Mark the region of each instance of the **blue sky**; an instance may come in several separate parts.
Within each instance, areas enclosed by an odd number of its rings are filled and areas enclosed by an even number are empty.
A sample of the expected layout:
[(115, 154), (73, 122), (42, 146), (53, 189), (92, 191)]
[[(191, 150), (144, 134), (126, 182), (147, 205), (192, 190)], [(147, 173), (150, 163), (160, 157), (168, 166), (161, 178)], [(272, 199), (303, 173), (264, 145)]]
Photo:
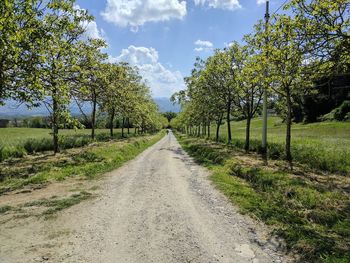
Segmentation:
[[(78, 6), (89, 11), (95, 17), (95, 21), (87, 24), (87, 34), (91, 37), (105, 38), (109, 46), (107, 52), (112, 62), (125, 61), (139, 67), (140, 71), (150, 86), (154, 97), (169, 97), (173, 92), (184, 88), (183, 77), (189, 76), (196, 56), (207, 57), (216, 48), (222, 48), (228, 43), (234, 40), (240, 41), (245, 34), (252, 32), (253, 26), (259, 19), (263, 18), (265, 9), (264, 0), (134, 0), (77, 0)], [(272, 0), (271, 5), (272, 12), (284, 2), (280, 0)]]

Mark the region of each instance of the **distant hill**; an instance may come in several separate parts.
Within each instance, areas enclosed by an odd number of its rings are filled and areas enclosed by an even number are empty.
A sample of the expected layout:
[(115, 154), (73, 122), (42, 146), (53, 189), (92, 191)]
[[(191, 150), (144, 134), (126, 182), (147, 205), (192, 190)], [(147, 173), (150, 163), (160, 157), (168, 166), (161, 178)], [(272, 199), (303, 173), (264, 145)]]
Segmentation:
[[(8, 101), (4, 106), (0, 106), (0, 118), (9, 118), (11, 119), (16, 117), (17, 118), (33, 116), (45, 116), (49, 115), (47, 109), (43, 106), (37, 107), (30, 109), (24, 104), (19, 104), (14, 101)], [(157, 104), (161, 112), (168, 112), (166, 111), (179, 112), (180, 110), (180, 105), (174, 105), (170, 102), (169, 98), (162, 97), (160, 98), (154, 98), (154, 100)], [(70, 106), (70, 110), (73, 115), (81, 115), (78, 107), (74, 102)], [(89, 112), (90, 106), (85, 104), (84, 109), (87, 112)]]
[(159, 107), (160, 111), (163, 112), (171, 111), (172, 112), (179, 112), (180, 110), (180, 105), (177, 104), (175, 105), (171, 102), (169, 98), (163, 97), (156, 97), (158, 98), (153, 98), (153, 99)]
[[(15, 118), (13, 117), (19, 118), (23, 117), (40, 116), (47, 116), (50, 114), (44, 105), (42, 105), (38, 107), (29, 108), (24, 104), (20, 104), (14, 101), (8, 101), (4, 106), (0, 106), (0, 117), (5, 118)], [(72, 115), (79, 115), (81, 114), (78, 107), (75, 103), (71, 103), (70, 108)], [(84, 105), (84, 110), (88, 112), (89, 112), (90, 105)]]
[(41, 106), (30, 109), (25, 105), (23, 104), (19, 104), (13, 101), (8, 101), (4, 106), (0, 106), (0, 117), (5, 118), (12, 118), (16, 117), (18, 118), (22, 117), (35, 116), (47, 116), (48, 112), (45, 107)]

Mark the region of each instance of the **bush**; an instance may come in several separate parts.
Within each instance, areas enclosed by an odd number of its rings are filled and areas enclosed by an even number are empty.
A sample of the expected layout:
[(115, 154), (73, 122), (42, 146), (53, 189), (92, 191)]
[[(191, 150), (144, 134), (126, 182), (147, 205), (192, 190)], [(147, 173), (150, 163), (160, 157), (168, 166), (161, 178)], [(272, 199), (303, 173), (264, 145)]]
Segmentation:
[(344, 121), (349, 120), (350, 112), (350, 101), (344, 101), (340, 106), (334, 109), (329, 113), (324, 115), (319, 119), (322, 121), (326, 121), (328, 120), (333, 121), (331, 120)]
[(86, 135), (77, 135), (73, 136), (61, 136), (59, 141), (61, 149), (69, 149), (73, 148), (80, 147), (87, 145), (92, 142), (92, 140), (90, 136)]
[(9, 158), (19, 158), (23, 157), (26, 153), (26, 151), (23, 147), (19, 146), (0, 146), (0, 161), (2, 161)]
[(26, 141), (25, 141), (23, 146), (26, 151), (30, 154), (38, 152), (48, 151), (53, 150), (53, 146), (52, 139), (48, 138), (41, 138), (39, 139), (29, 139)]
[(339, 121), (343, 121), (345, 117), (350, 111), (350, 101), (345, 101), (335, 110), (334, 117), (335, 119)]

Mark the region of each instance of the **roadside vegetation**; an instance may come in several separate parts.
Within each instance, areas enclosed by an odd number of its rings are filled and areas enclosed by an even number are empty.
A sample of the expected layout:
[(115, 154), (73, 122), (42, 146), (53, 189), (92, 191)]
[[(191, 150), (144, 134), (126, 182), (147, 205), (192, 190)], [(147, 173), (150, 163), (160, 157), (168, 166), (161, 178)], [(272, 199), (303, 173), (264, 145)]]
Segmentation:
[[(319, 122), (317, 123), (304, 124), (302, 123), (294, 123), (292, 127), (293, 136), (291, 140), (291, 151), (294, 161), (304, 165), (308, 168), (336, 173), (346, 176), (350, 174), (350, 122)], [(286, 126), (282, 119), (278, 117), (268, 117), (268, 158), (276, 160), (281, 160), (285, 159), (284, 139)], [(261, 153), (261, 142), (262, 118), (254, 118), (251, 122), (251, 133), (250, 138), (249, 151), (254, 152)], [(234, 136), (231, 145), (244, 150), (245, 148), (245, 120), (241, 121), (233, 121), (231, 124), (231, 129)], [(219, 142), (227, 143), (227, 123), (223, 124), (219, 134)], [(212, 132), (209, 139), (215, 140), (214, 132)], [(214, 131), (216, 127), (211, 127), (211, 130)], [(198, 136), (196, 133), (192, 136)]]
[[(0, 130), (0, 162), (10, 158), (20, 158), (30, 154), (52, 151), (55, 151), (52, 142), (52, 136), (49, 129), (29, 128), (4, 128)], [(107, 129), (97, 129), (93, 140), (90, 136), (91, 130), (79, 129), (77, 130), (61, 130), (59, 137), (59, 142), (61, 150), (63, 150), (85, 146), (95, 142), (106, 142), (111, 140), (128, 138), (136, 136), (141, 136), (141, 134), (133, 133), (124, 133), (123, 136), (121, 129), (116, 130), (112, 138)]]
[(53, 181), (60, 181), (70, 177), (85, 179), (92, 179), (107, 172), (117, 168), (127, 161), (131, 160), (147, 148), (157, 142), (160, 138), (164, 136), (164, 131), (154, 135), (150, 135), (98, 143), (78, 149), (74, 149), (68, 150), (56, 155), (50, 155), (46, 154), (30, 156), (17, 159), (13, 159), (3, 162), (0, 168), (0, 194), (27, 186), (34, 187), (37, 185), (44, 185)]
[(350, 183), (348, 178), (338, 175), (318, 174), (305, 171), (300, 167), (295, 167), (294, 172), (287, 170), (288, 164), (283, 161), (273, 162), (268, 166), (262, 166), (263, 160), (254, 154), (246, 155), (244, 151), (235, 149), (224, 144), (219, 144), (203, 139), (177, 134), (180, 143), (189, 154), (212, 171), (211, 179), (218, 188), (235, 204), (239, 207), (241, 212), (246, 213), (272, 226), (273, 233), (284, 237), (290, 252), (298, 254), (301, 258), (301, 262), (349, 262), (350, 258), (350, 213), (349, 209), (350, 203), (349, 191)]

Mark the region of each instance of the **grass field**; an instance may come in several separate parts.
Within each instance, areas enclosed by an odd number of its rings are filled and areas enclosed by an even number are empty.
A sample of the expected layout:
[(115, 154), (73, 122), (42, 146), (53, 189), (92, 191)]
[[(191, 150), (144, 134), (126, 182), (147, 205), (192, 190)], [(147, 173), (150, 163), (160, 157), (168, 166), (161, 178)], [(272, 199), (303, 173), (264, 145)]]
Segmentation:
[[(0, 130), (0, 162), (10, 158), (20, 158), (28, 154), (49, 151), (53, 151), (53, 143), (50, 129), (22, 128), (4, 128)], [(109, 129), (97, 129), (95, 135), (96, 135), (93, 141), (90, 136), (92, 130), (86, 129), (82, 129), (80, 130), (60, 130), (59, 135), (59, 145), (62, 150), (84, 146), (97, 141), (106, 141), (110, 140)], [(115, 129), (113, 139), (122, 138), (121, 129)], [(135, 136), (134, 132), (127, 136), (127, 130), (125, 131), (124, 137), (130, 137)]]
[[(292, 129), (292, 152), (294, 160), (318, 169), (349, 174), (350, 170), (350, 122), (320, 122), (322, 123), (304, 124), (293, 124)], [(270, 151), (271, 157), (276, 159), (283, 158), (283, 152), (285, 141), (285, 133), (286, 127), (278, 117), (270, 117), (268, 123), (268, 142), (270, 145)], [(252, 121), (251, 132), (251, 148), (255, 152), (261, 143), (262, 120), (257, 118)], [(233, 144), (239, 147), (243, 147), (245, 138), (245, 121), (241, 121), (232, 123)], [(227, 126), (225, 123), (220, 130), (220, 141), (227, 141)], [(215, 127), (213, 126), (211, 132), (213, 140), (215, 135)]]
[[(321, 146), (336, 146), (339, 151), (350, 149), (350, 122), (319, 122), (321, 123), (303, 124), (292, 124), (292, 143), (309, 142), (312, 144), (316, 143)], [(286, 126), (283, 124), (281, 119), (277, 117), (269, 117), (268, 122), (268, 141), (274, 143), (285, 143), (285, 134)], [(231, 126), (232, 130), (233, 138), (245, 139), (245, 121), (240, 121), (238, 122), (233, 122)], [(262, 124), (261, 118), (252, 119), (251, 130), (251, 138), (254, 139), (261, 140)], [(220, 136), (226, 139), (227, 133), (227, 126), (226, 124), (221, 127)], [(214, 137), (215, 127), (212, 127), (212, 133)]]
[[(51, 129), (33, 128), (0, 128), (0, 146), (16, 146), (21, 144), (29, 139), (51, 138)], [(60, 130), (58, 134), (66, 136), (87, 135), (91, 134), (91, 129), (83, 129), (75, 130), (71, 129), (69, 130)], [(109, 133), (109, 129), (97, 129), (95, 134)], [(122, 129), (116, 129), (114, 133), (120, 133)]]
[(223, 144), (217, 144), (203, 139), (177, 135), (180, 142), (184, 149), (198, 161), (212, 171), (211, 180), (228, 198), (239, 207), (242, 213), (247, 213), (273, 227), (274, 233), (283, 237), (287, 244), (287, 248), (292, 252), (296, 252), (301, 258), (299, 262), (308, 262), (341, 263), (350, 262), (350, 212), (349, 181), (347, 177), (336, 175), (325, 175), (308, 172), (298, 168), (292, 172), (286, 169), (283, 161), (272, 161), (269, 166), (263, 166), (261, 161), (256, 154), (247, 155)]

